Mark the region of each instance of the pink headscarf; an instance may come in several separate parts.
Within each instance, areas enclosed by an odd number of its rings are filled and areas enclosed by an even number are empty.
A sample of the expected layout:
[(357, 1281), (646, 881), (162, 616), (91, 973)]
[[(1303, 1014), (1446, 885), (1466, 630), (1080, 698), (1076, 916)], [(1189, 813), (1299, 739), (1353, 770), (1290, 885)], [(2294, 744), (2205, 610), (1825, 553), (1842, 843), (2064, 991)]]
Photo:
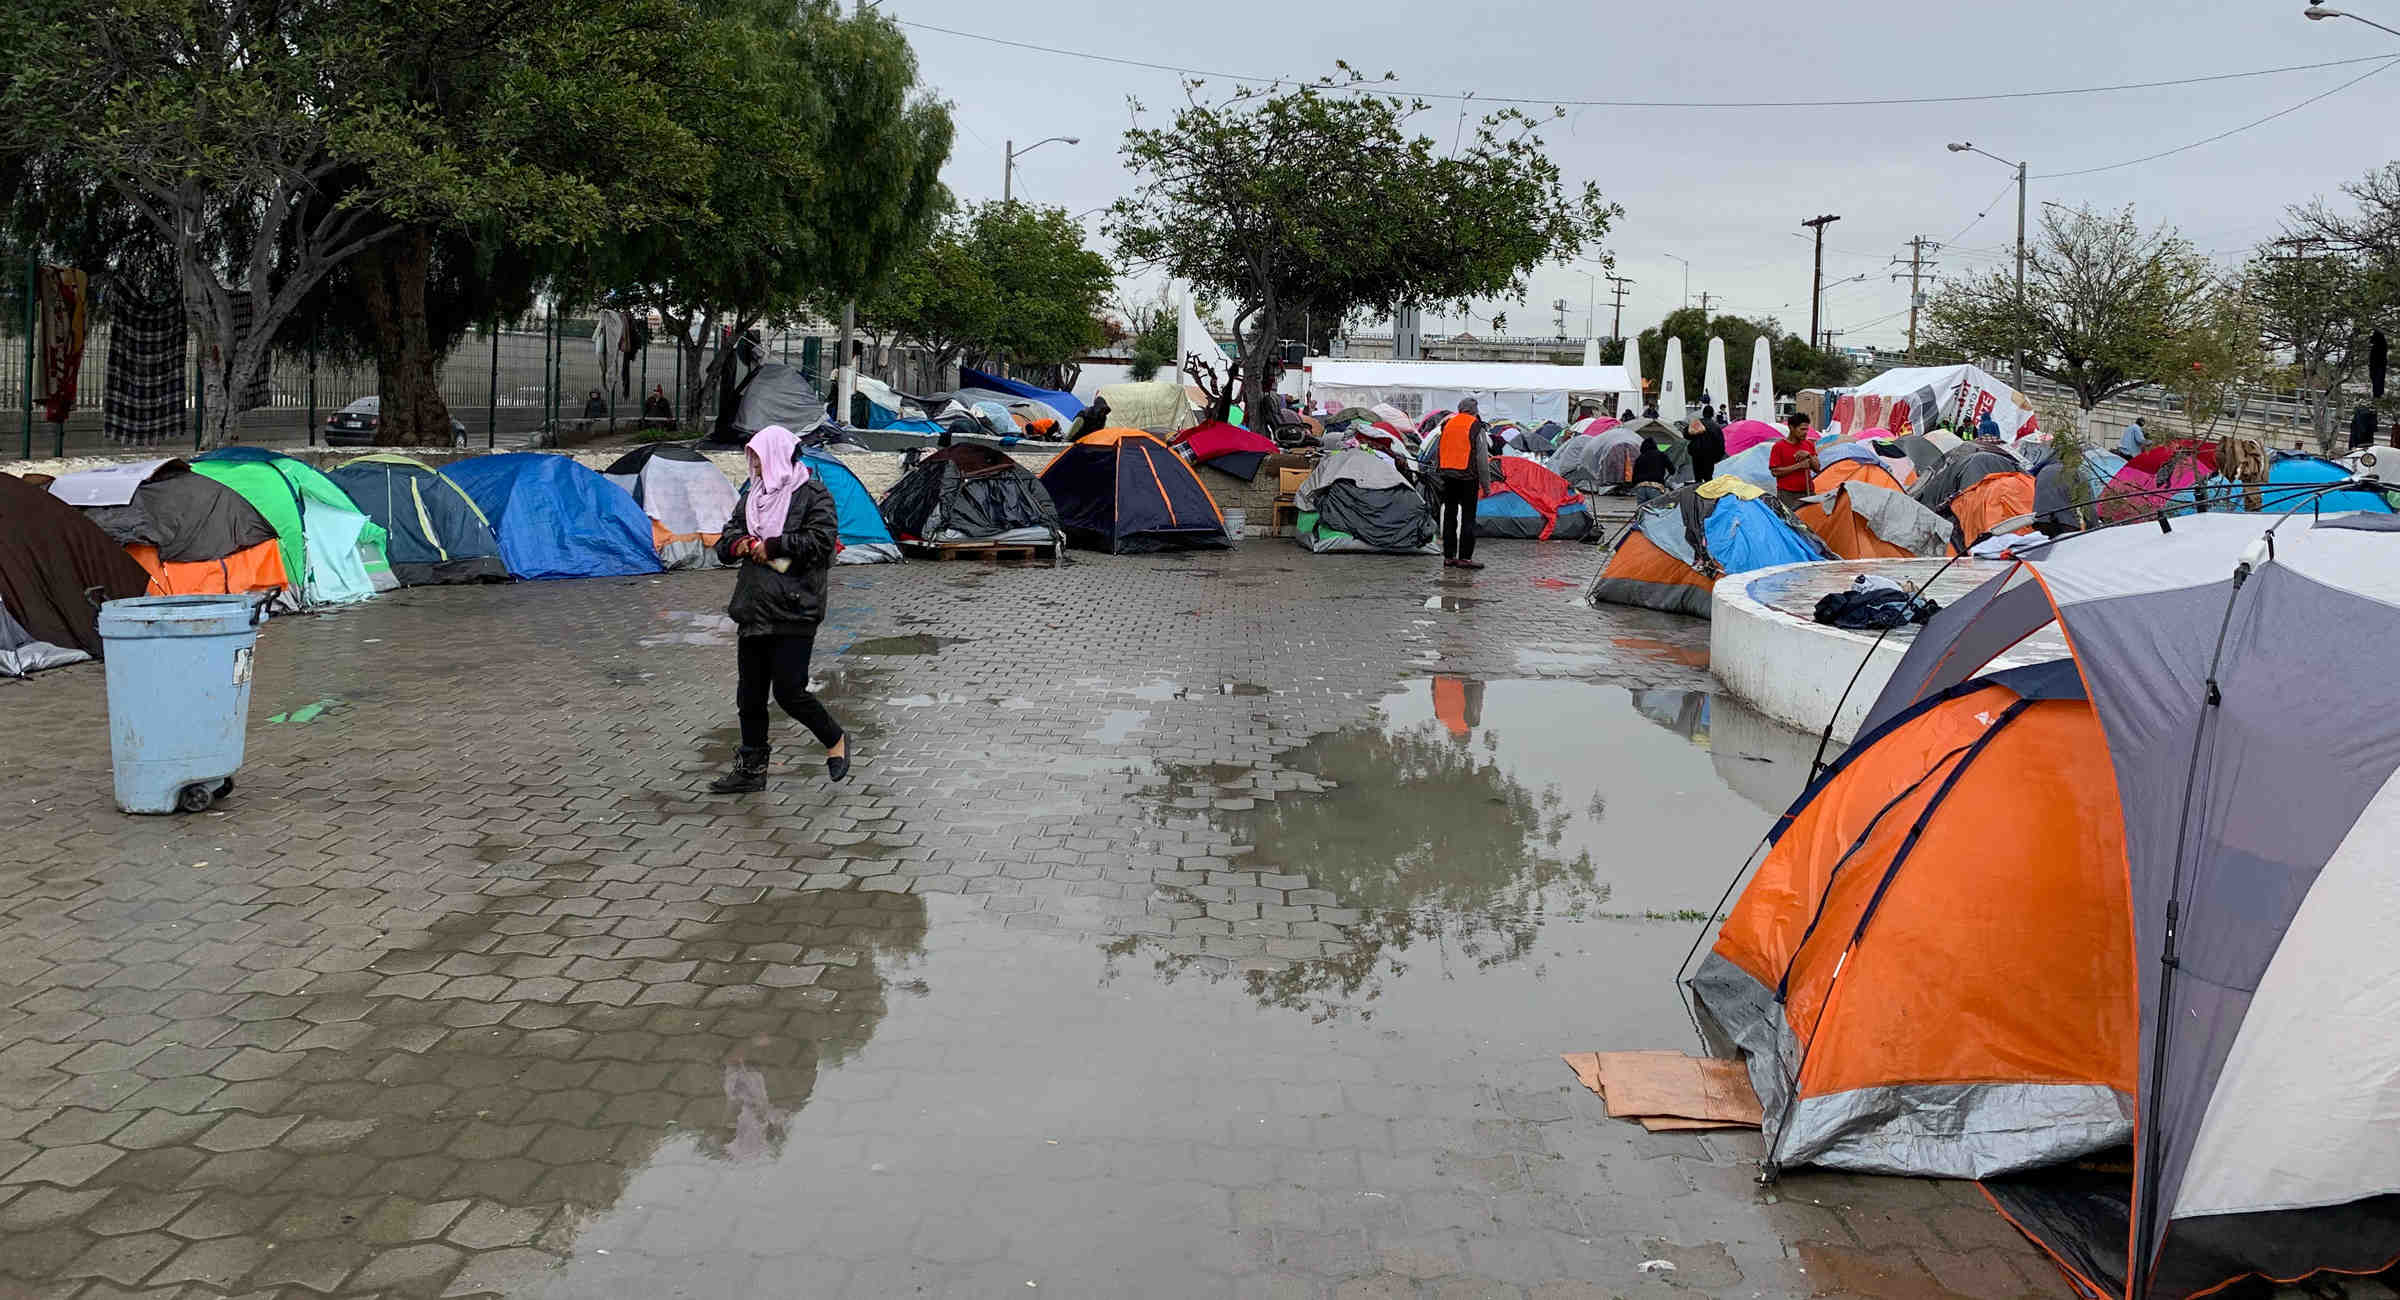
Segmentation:
[(765, 540), (782, 537), (793, 496), (810, 479), (809, 469), (798, 458), (798, 439), (788, 428), (772, 424), (758, 431), (746, 445), (751, 478), (745, 518), (751, 535)]

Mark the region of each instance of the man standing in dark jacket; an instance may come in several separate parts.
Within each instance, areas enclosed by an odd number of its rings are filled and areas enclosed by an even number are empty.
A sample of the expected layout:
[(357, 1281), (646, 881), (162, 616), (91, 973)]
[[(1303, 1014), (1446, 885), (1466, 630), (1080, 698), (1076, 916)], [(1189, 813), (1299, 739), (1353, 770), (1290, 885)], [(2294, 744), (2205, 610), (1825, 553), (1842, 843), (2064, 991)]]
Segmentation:
[(737, 626), (737, 714), (742, 735), (734, 769), (710, 784), (714, 793), (747, 793), (764, 789), (769, 760), (769, 695), (825, 745), (829, 780), (840, 782), (851, 768), (844, 730), (807, 687), (814, 637), (825, 613), (828, 571), (839, 548), (837, 512), (831, 495), (799, 458), (797, 437), (783, 426), (768, 426), (747, 444), (751, 472), (715, 549), (722, 562), (739, 566), (727, 614)]
[(1704, 405), (1697, 428), (1688, 434), (1688, 448), (1691, 458), (1695, 483), (1705, 483), (1715, 476), (1716, 467), (1725, 456), (1724, 423), (1717, 415), (1712, 405)]

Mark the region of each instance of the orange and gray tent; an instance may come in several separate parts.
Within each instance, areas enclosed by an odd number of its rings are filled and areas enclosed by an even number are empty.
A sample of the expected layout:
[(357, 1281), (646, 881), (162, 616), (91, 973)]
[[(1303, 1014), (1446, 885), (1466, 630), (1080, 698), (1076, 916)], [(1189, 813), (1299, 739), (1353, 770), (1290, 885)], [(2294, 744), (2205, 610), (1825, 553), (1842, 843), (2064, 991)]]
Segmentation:
[(195, 471), (182, 459), (134, 462), (61, 476), (50, 485), (52, 494), (80, 508), (150, 574), (150, 595), (285, 592), (289, 581), (274, 526), (241, 493)]
[[(2009, 452), (1975, 444), (1964, 444), (1945, 454), (1937, 466), (1924, 474), (1911, 492), (1920, 503), (1952, 520), (1958, 528), (1952, 542), (1962, 550), (1976, 542), (2005, 521), (2034, 513), (2035, 485), (2033, 477)], [(2031, 532), (2030, 523), (2008, 531)]]
[(1054, 459), (1040, 474), (1071, 544), (1114, 553), (1134, 553), (1197, 547), (1222, 547), (1230, 545), (1219, 509), (1190, 464), (1153, 435), (1134, 429), (1110, 428), (1084, 436)]
[(1812, 482), (1811, 495), (1832, 494), (1841, 484), (1853, 481), (1903, 492), (1906, 486), (1868, 444), (1847, 442), (1819, 447), (1818, 453), (1822, 467)]
[(1746, 481), (1722, 476), (1706, 484), (1684, 487), (1644, 504), (1617, 544), (1610, 560), (1586, 591), (1587, 603), (1625, 605), (1710, 617), (1714, 581), (1730, 573), (1829, 558), (1821, 545), (1804, 529), (1794, 524), (1776, 499)]
[(1902, 491), (1854, 477), (1839, 481), (1829, 493), (1822, 486), (1835, 467), (1830, 467), (1818, 476), (1819, 494), (1808, 498), (1795, 512), (1795, 517), (1837, 558), (1850, 560), (1952, 555), (1952, 524)]
[[(2400, 1258), (2400, 953), (2387, 931), (2400, 899), (2389, 847), (2400, 828), (2400, 687), (2374, 658), (2345, 651), (2400, 636), (2400, 543), (2385, 516), (2335, 515), (2312, 521), (2210, 514), (2030, 543), (2010, 567), (1933, 617), (1895, 668), (1853, 747), (1778, 820), (1764, 861), (1690, 985), (1714, 1040), (1743, 1054), (1764, 1108), (1768, 1164), (1983, 1179), (1990, 1199), (2092, 1295), (2195, 1298), (2243, 1279), (2378, 1272)], [(2055, 622), (2073, 657), (1985, 675), (1995, 656)], [(2131, 1145), (2128, 1161), (2082, 1159)]]

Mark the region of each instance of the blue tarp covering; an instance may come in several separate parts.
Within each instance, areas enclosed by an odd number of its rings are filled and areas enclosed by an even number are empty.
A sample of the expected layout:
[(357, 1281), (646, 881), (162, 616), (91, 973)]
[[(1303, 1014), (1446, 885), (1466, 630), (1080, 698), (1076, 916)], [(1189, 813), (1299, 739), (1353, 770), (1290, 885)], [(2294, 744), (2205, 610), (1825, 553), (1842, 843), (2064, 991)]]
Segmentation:
[(870, 429), (889, 429), (894, 431), (924, 433), (937, 435), (943, 431), (943, 426), (931, 420), (900, 418), (894, 413), (870, 401), (868, 405), (869, 421), (866, 427)]
[[(2269, 485), (2262, 490), (2262, 511), (2272, 513), (2363, 511), (2375, 513), (2393, 513), (2393, 508), (2380, 494), (2366, 491), (2345, 491), (2317, 494), (2306, 486), (2339, 482), (2353, 477), (2347, 469), (2329, 460), (2303, 454), (2278, 454), (2270, 469)], [(2244, 500), (2237, 492), (2236, 501)]]
[(660, 572), (650, 520), (628, 492), (565, 456), (536, 453), (509, 453), (469, 458), (445, 467), (444, 473), (470, 497), (491, 523), (509, 573), (520, 579), (619, 576)]
[(1772, 507), (1759, 500), (1745, 500), (1731, 494), (1721, 497), (1705, 522), (1705, 535), (1710, 554), (1731, 574), (1777, 565), (1827, 559), (1827, 555), (1805, 534), (1786, 524)]
[(989, 389), (1043, 402), (1058, 410), (1063, 417), (1071, 419), (1082, 412), (1086, 404), (1070, 393), (1039, 388), (1018, 381), (1002, 378), (969, 368), (961, 367), (958, 387), (965, 389)]
[(831, 494), (836, 504), (839, 540), (846, 547), (884, 546), (896, 548), (896, 544), (883, 519), (878, 503), (849, 468), (829, 456), (803, 455), (802, 461)]

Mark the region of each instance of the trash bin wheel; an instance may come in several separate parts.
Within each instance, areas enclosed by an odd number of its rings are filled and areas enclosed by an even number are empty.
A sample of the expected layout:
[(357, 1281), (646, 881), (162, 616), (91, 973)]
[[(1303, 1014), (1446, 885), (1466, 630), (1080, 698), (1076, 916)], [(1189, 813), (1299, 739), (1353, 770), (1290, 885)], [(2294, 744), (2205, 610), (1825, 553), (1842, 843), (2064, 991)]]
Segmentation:
[(178, 807), (181, 811), (195, 813), (204, 811), (212, 805), (218, 793), (207, 784), (195, 783), (182, 788), (178, 797)]

